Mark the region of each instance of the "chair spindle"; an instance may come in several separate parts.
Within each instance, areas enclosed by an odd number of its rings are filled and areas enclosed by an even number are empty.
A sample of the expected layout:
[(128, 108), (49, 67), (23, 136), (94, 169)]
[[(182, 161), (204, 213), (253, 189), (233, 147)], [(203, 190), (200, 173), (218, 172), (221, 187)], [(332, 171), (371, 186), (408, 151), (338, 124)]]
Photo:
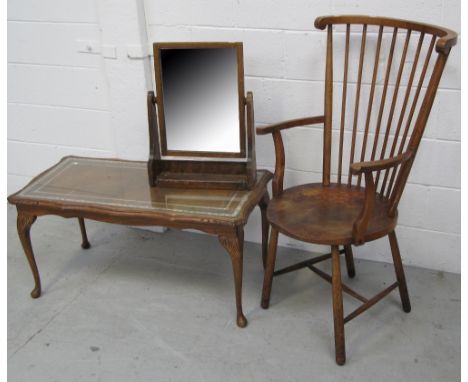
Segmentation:
[(398, 29), (399, 28), (395, 27), (393, 33), (391, 44), (388, 57), (385, 78), (381, 98), (375, 133), (372, 151), (370, 160), (374, 160), (377, 149), (378, 144), (381, 125), (383, 115), (383, 111), (385, 106), (385, 101), (388, 88), (388, 84), (392, 65), (394, 51)]
[[(366, 121), (365, 128), (362, 145), (360, 161), (364, 161), (367, 144), (367, 140), (372, 109), (373, 102), (374, 98), (374, 94), (376, 82), (378, 70), (380, 54), (383, 30), (383, 26), (380, 26), (379, 29), (378, 39), (377, 41), (376, 50), (372, 80), (371, 87), (368, 104)], [(359, 174), (357, 184), (359, 188), (361, 184), (361, 178), (362, 174)]]
[(325, 113), (324, 129), (323, 152), (323, 184), (327, 186), (330, 184), (330, 173), (332, 134), (332, 114), (333, 92), (333, 44), (332, 25), (329, 25), (327, 29), (327, 49), (326, 64), (325, 106), (324, 105)]
[[(356, 138), (358, 117), (359, 111), (359, 106), (361, 86), (362, 76), (362, 72), (366, 42), (367, 30), (367, 24), (364, 24), (363, 27), (361, 45), (359, 64), (357, 84), (356, 87), (355, 106), (353, 126), (352, 137), (351, 149), (350, 156), (350, 164), (354, 162), (354, 157)], [(350, 171), (348, 173), (348, 186), (351, 186), (352, 175)]]
[(346, 29), (345, 53), (344, 64), (343, 84), (342, 97), (341, 122), (340, 127), (339, 150), (338, 175), (338, 184), (341, 184), (342, 170), (343, 144), (344, 135), (345, 119), (346, 108), (347, 86), (348, 69), (349, 55), (349, 51), (350, 29), (350, 24), (346, 24)]

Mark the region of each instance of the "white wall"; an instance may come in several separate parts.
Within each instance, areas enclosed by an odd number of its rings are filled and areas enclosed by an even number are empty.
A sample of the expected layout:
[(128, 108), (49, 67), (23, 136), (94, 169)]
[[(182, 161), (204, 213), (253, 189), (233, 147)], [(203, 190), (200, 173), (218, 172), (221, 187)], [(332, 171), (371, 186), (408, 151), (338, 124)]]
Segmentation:
[(102, 56), (78, 53), (77, 39), (99, 41), (100, 35), (97, 10), (93, 0), (70, 1), (50, 0), (42, 2), (17, 0), (8, 2), (8, 191), (14, 191), (39, 172), (54, 163), (63, 156), (69, 154), (92, 156), (110, 156), (114, 150), (113, 135), (109, 122), (107, 84), (103, 69)]
[[(12, 192), (40, 171), (67, 154), (110, 156), (146, 160), (148, 152), (145, 93), (150, 84), (151, 67), (148, 60), (128, 57), (147, 45), (142, 0), (85, 0), (50, 0), (39, 2), (31, 0), (9, 1), (9, 44), (8, 189)], [(145, 0), (149, 41), (244, 41), (246, 89), (254, 92), (256, 123), (265, 124), (291, 118), (322, 113), (325, 34), (314, 29), (313, 22), (318, 15), (349, 13), (379, 15), (412, 19), (442, 25), (460, 32), (460, 0), (374, 1), (255, 0), (152, 1)], [(404, 263), (460, 273), (460, 46), (451, 53), (421, 148), (401, 204), (398, 232)], [(321, 147), (320, 134), (312, 128), (297, 128), (286, 133), (286, 186), (320, 180), (321, 153), (314, 151), (314, 147)], [(275, 160), (271, 137), (257, 137), (257, 166), (272, 169)], [(355, 250), (358, 257), (390, 261), (387, 241), (380, 240)], [(260, 238), (260, 218), (256, 210), (245, 230), (246, 240), (259, 242)], [(279, 244), (323, 252), (323, 247), (310, 246), (282, 236)], [(95, 41), (101, 54), (78, 53), (84, 46), (76, 40)], [(116, 57), (110, 58), (115, 47)]]
[(149, 68), (145, 60), (129, 58), (128, 51), (133, 47), (142, 45), (142, 35), (146, 39), (144, 16), (139, 10), (143, 1), (109, 0), (14, 0), (8, 2), (8, 192), (13, 192), (25, 184), (35, 175), (55, 163), (64, 155), (73, 155), (146, 159), (148, 154), (148, 129), (146, 113), (146, 91), (151, 82), (147, 72)]

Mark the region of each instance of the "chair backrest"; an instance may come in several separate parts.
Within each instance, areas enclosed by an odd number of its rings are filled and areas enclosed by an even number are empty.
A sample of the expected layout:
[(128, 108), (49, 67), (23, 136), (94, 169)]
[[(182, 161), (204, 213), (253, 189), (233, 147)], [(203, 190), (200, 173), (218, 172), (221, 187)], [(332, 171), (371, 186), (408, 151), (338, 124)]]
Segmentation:
[(323, 156), (323, 184), (327, 185), (335, 179), (337, 183), (361, 186), (361, 177), (352, 177), (349, 171), (349, 164), (362, 161), (386, 159), (408, 151), (412, 153), (412, 159), (395, 169), (378, 171), (374, 177), (376, 189), (383, 198), (390, 198), (395, 209), (399, 201), (425, 128), (443, 70), (451, 48), (457, 42), (457, 34), (445, 28), (397, 19), (353, 15), (320, 17), (315, 20), (316, 28), (327, 30), (326, 76), (325, 81), (325, 118)]

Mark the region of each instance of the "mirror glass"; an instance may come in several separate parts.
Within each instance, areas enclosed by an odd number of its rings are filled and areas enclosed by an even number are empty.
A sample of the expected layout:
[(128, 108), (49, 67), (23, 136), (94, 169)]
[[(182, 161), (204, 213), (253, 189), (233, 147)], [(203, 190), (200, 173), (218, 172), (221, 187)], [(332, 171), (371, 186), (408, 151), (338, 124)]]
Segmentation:
[(239, 97), (237, 57), (237, 49), (233, 47), (225, 48), (164, 48), (159, 51), (162, 88), (162, 96), (164, 119), (163, 124), (167, 154), (175, 151), (239, 153), (241, 149), (239, 106)]

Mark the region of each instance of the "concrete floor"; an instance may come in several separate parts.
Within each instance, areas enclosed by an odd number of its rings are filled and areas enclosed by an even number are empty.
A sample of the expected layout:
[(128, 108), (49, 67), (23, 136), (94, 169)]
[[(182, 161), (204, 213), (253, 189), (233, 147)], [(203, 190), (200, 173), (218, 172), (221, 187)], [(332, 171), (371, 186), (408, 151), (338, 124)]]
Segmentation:
[[(259, 307), (262, 278), (259, 244), (245, 243), (243, 302), (249, 324), (246, 329), (238, 329), (235, 322), (233, 281), (230, 260), (215, 237), (171, 230), (161, 234), (108, 224), (86, 221), (92, 247), (88, 251), (81, 250), (78, 220), (53, 217), (38, 218), (32, 229), (32, 240), (43, 281), (43, 296), (35, 301), (28, 296), (33, 285), (32, 277), (16, 233), (16, 210), (9, 206), (8, 213), (8, 375), (10, 381), (224, 381), (455, 381), (460, 379), (460, 276), (410, 267), (406, 269), (413, 310), (409, 315), (401, 311), (398, 292), (394, 291), (381, 302), (346, 326), (347, 362), (342, 368), (335, 364), (330, 286), (307, 269), (275, 278), (271, 306), (266, 312)], [(393, 265), (364, 261), (356, 261), (357, 277), (348, 283), (368, 297), (393, 281)], [(307, 254), (291, 249), (279, 248), (278, 267), (304, 258)], [(357, 303), (345, 296), (345, 311), (349, 312)]]

